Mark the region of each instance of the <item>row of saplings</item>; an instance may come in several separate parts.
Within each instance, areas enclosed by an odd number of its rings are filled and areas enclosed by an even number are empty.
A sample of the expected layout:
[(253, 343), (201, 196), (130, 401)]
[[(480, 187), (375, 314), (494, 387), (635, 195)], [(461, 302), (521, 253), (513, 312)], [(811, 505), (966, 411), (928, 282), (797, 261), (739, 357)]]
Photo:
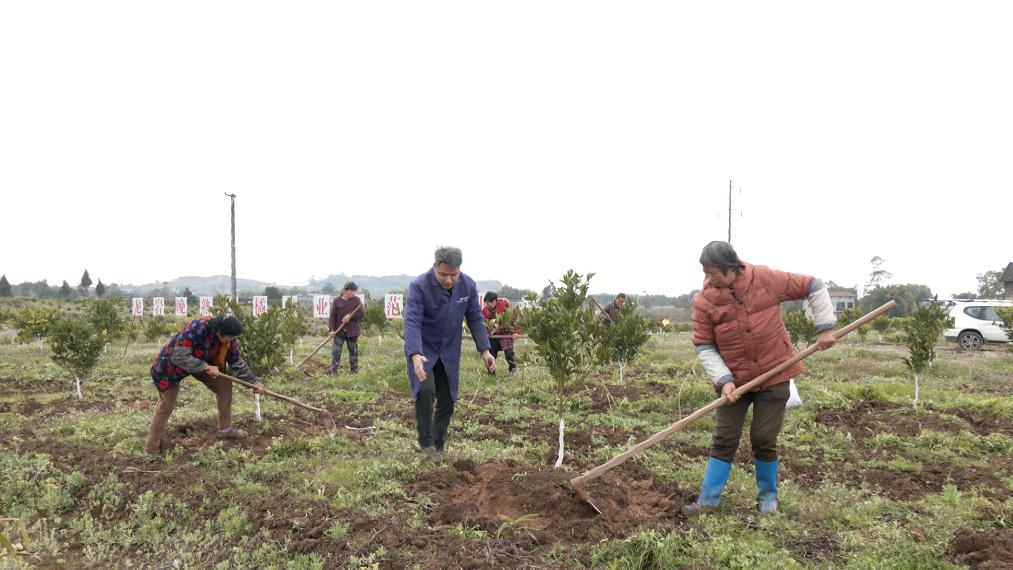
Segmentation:
[[(550, 283), (551, 295), (536, 305), (510, 315), (536, 345), (535, 361), (545, 367), (552, 379), (553, 396), (559, 419), (559, 452), (556, 466), (561, 465), (564, 455), (565, 416), (574, 395), (584, 390), (588, 379), (593, 372), (614, 363), (618, 366), (620, 384), (627, 365), (635, 360), (650, 337), (651, 322), (636, 313), (634, 303), (627, 303), (620, 308), (613, 323), (608, 326), (594, 307), (588, 303), (588, 292), (593, 272), (583, 276), (569, 270), (558, 284)], [(101, 356), (114, 341), (124, 340), (124, 351), (137, 338), (139, 325), (136, 321), (120, 316), (120, 299), (87, 301), (80, 315), (72, 317), (44, 307), (25, 307), (13, 314), (0, 316), (15, 326), (21, 339), (45, 339), (51, 349), (53, 361), (74, 375), (78, 398), (82, 397), (81, 382), (90, 377)], [(295, 344), (310, 331), (307, 310), (297, 305), (273, 306), (257, 318), (229, 297), (217, 296), (212, 315), (234, 313), (244, 323), (242, 350), (246, 361), (258, 377), (268, 377), (291, 363)], [(870, 328), (882, 334), (893, 328), (910, 353), (903, 361), (913, 374), (915, 386), (914, 403), (918, 403), (919, 377), (935, 358), (934, 347), (940, 335), (952, 322), (939, 305), (931, 302), (904, 319), (878, 319), (858, 329), (859, 338), (864, 339)], [(785, 323), (793, 342), (808, 345), (815, 341), (815, 328), (802, 311), (786, 313)], [(160, 327), (149, 340), (175, 333), (156, 319), (148, 319)], [(844, 326), (862, 315), (850, 309), (842, 315), (840, 325)]]

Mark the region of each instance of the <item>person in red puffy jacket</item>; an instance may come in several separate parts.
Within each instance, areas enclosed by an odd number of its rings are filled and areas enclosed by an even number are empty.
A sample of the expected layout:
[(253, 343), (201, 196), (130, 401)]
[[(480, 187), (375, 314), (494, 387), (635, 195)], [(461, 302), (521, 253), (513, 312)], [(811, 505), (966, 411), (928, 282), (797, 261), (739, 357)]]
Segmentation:
[(733, 393), (736, 388), (794, 357), (794, 351), (781, 316), (780, 302), (807, 299), (818, 333), (818, 346), (822, 351), (836, 343), (833, 331), (836, 319), (827, 288), (820, 280), (811, 276), (785, 272), (741, 261), (730, 243), (714, 240), (703, 249), (700, 260), (705, 277), (703, 288), (693, 301), (693, 341), (699, 358), (719, 393), (728, 399), (728, 404), (717, 408), (712, 447), (699, 498), (695, 504), (687, 507), (688, 512), (708, 511), (717, 506), (740, 441), (744, 421), (749, 407), (753, 408), (750, 436), (758, 488), (758, 505), (764, 513), (778, 509), (776, 479), (778, 467), (777, 439), (782, 426), (789, 394), (789, 382), (804, 371), (801, 363), (795, 364), (748, 393), (738, 396)]

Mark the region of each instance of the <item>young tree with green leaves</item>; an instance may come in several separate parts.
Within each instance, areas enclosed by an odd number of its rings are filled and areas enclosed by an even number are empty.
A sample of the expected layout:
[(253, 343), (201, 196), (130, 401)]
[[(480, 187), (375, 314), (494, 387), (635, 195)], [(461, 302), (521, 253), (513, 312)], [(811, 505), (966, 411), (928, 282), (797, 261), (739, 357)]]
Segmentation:
[(290, 303), (284, 307), (279, 307), (281, 315), (280, 335), (281, 341), (284, 345), (288, 347), (290, 364), (294, 363), (294, 347), (299, 339), (309, 333), (309, 324), (307, 321), (308, 311), (304, 308), (295, 303)]
[(52, 351), (52, 360), (75, 376), (77, 396), (82, 399), (81, 383), (89, 377), (97, 364), (101, 352), (106, 343), (105, 335), (101, 334), (89, 320), (85, 318), (74, 319), (63, 317), (57, 317), (53, 322), (46, 339)]
[[(837, 327), (842, 328), (861, 318), (865, 314), (857, 308), (845, 308), (842, 312), (837, 321)], [(866, 342), (868, 333), (872, 325), (866, 324), (859, 327), (856, 331), (862, 343)]]
[(877, 332), (879, 342), (882, 343), (884, 340), (884, 335), (893, 328), (896, 319), (884, 315), (873, 320), (870, 324), (873, 329)]
[[(1001, 319), (1000, 326), (1012, 343), (1013, 341), (1013, 307), (997, 307), (997, 311)], [(1011, 349), (1013, 349), (1013, 344), (1011, 344)]]
[(112, 300), (100, 300), (87, 301), (84, 317), (104, 339), (106, 343), (121, 337), (126, 327), (126, 319), (120, 315), (117, 306), (118, 303)]
[(521, 318), (521, 325), (535, 345), (538, 359), (546, 366), (553, 381), (554, 393), (559, 421), (559, 452), (555, 467), (560, 468), (564, 457), (564, 417), (573, 395), (582, 387), (593, 370), (609, 361), (612, 352), (605, 339), (605, 326), (596, 314), (596, 310), (587, 303), (587, 293), (593, 273), (582, 276), (571, 270), (567, 271), (558, 287), (551, 281), (548, 287), (550, 294), (542, 299), (536, 307), (523, 310)]
[(806, 315), (804, 311), (790, 311), (783, 315), (783, 320), (791, 341), (798, 349), (800, 341), (804, 343), (806, 347), (811, 345), (817, 341), (817, 333), (815, 325)]
[(915, 390), (913, 405), (917, 406), (919, 398), (919, 376), (931, 363), (935, 358), (934, 347), (943, 331), (953, 325), (953, 320), (937, 302), (933, 302), (921, 307), (910, 316), (905, 318), (900, 325), (904, 341), (909, 351), (909, 356), (902, 359), (904, 363), (914, 376)]
[(42, 305), (25, 305), (13, 313), (10, 318), (14, 326), (18, 331), (16, 337), (17, 342), (25, 343), (35, 340), (40, 340), (47, 336), (57, 315), (54, 308)]
[(634, 361), (650, 337), (649, 331), (650, 323), (635, 311), (635, 305), (631, 302), (626, 302), (615, 311), (615, 322), (610, 326), (606, 328), (606, 342), (611, 348), (614, 361), (618, 363), (620, 372), (619, 379), (620, 384), (624, 384), (624, 371), (626, 366)]

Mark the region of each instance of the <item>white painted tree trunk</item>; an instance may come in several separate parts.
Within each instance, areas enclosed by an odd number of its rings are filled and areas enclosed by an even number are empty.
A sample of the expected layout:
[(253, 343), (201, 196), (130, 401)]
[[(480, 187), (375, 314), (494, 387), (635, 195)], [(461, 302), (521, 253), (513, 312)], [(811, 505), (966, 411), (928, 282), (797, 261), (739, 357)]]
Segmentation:
[(620, 378), (619, 378), (621, 386), (622, 385), (624, 385), (624, 375), (625, 363), (621, 361), (619, 363), (620, 374)]
[(913, 405), (916, 408), (918, 403), (919, 397), (919, 378), (918, 374), (914, 374), (915, 386), (915, 393)]
[(81, 382), (79, 377), (75, 376), (76, 386), (76, 391), (79, 399), (83, 399), (83, 396), (81, 388)]
[(255, 420), (259, 422), (261, 421), (261, 411), (259, 394), (254, 393), (255, 413)]
[(383, 335), (381, 334), (382, 335), (378, 335), (378, 346), (381, 346), (382, 348)]
[(294, 362), (294, 347), (291, 347), (290, 350), (289, 360), (290, 364), (293, 364)]
[(556, 462), (554, 466), (555, 469), (559, 469), (561, 467), (564, 457), (564, 419), (561, 416), (559, 426), (559, 446), (558, 457)]

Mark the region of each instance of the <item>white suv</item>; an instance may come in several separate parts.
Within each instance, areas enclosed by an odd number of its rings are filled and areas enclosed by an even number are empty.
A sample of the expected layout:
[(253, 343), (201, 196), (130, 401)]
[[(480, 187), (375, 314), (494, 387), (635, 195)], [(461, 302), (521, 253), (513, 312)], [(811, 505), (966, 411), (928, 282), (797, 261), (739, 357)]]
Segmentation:
[(947, 310), (949, 315), (954, 319), (953, 327), (944, 331), (944, 336), (947, 340), (955, 341), (963, 348), (969, 350), (977, 350), (985, 343), (1005, 343), (1011, 340), (1001, 327), (1001, 319), (996, 308), (1005, 307), (1013, 307), (1013, 301), (981, 300), (966, 301), (962, 300), (954, 302)]

